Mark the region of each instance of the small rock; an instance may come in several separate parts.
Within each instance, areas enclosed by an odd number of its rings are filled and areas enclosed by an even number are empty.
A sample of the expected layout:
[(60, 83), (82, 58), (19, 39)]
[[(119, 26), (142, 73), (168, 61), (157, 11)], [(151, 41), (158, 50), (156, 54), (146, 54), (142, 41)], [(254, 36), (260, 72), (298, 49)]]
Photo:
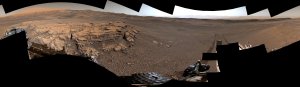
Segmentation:
[(122, 47), (121, 46), (117, 46), (113, 49), (116, 51), (118, 51), (122, 50)]
[(127, 41), (132, 42), (136, 41), (132, 38), (130, 37), (129, 37), (125, 39), (127, 39)]
[(122, 53), (127, 54), (128, 54), (128, 51), (126, 50), (122, 50)]
[(80, 41), (86, 41), (87, 39), (88, 38), (80, 37), (77, 39)]
[(129, 32), (125, 32), (125, 36), (127, 37), (131, 35), (130, 34)]
[(93, 56), (91, 55), (95, 56), (98, 56), (99, 55), (99, 51), (94, 48), (90, 47), (81, 47), (80, 51), (81, 50), (83, 53), (84, 51), (84, 54), (88, 56)]
[(163, 45), (162, 41), (160, 44), (161, 45)]
[(155, 44), (159, 44), (159, 42), (155, 41), (152, 42)]
[(138, 33), (140, 31), (136, 30), (133, 30), (134, 33)]
[(134, 43), (130, 43), (128, 47), (133, 47), (135, 44)]
[(172, 46), (167, 44), (166, 47), (169, 48)]
[(133, 65), (133, 63), (127, 63), (127, 65)]

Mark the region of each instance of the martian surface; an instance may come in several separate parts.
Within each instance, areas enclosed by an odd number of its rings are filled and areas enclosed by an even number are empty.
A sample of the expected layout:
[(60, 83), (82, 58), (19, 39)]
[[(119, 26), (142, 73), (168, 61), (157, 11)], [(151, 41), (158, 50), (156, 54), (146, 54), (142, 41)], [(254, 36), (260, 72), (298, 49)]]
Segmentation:
[(176, 18), (145, 17), (103, 12), (84, 10), (51, 10), (53, 11), (36, 12), (9, 16), (0, 18), (0, 36), (3, 37), (6, 31), (15, 28), (25, 29), (29, 39), (29, 43), (39, 44), (44, 45), (56, 51), (62, 51), (67, 54), (72, 55), (86, 56), (95, 58), (98, 63), (116, 74), (121, 76), (126, 75), (130, 75), (134, 73), (145, 72), (156, 72), (171, 76), (177, 76), (181, 74), (186, 67), (201, 59), (202, 53), (209, 52), (213, 52), (215, 46), (214, 42), (221, 39), (225, 44), (238, 42), (242, 44), (250, 44), (254, 46), (265, 44), (268, 51), (276, 50), (299, 40), (300, 40), (300, 19), (291, 19), (287, 18), (273, 19), (250, 19), (244, 20), (198, 19)]

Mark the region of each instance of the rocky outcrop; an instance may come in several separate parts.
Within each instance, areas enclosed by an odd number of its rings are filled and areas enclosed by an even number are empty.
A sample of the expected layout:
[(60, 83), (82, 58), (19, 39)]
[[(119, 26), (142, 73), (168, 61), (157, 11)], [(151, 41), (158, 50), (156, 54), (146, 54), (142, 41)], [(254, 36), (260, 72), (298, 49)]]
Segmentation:
[(106, 23), (72, 23), (74, 22), (67, 23), (57, 22), (37, 21), (31, 21), (25, 22), (12, 26), (12, 27), (20, 29), (25, 29), (27, 32), (29, 40), (29, 43), (34, 43), (44, 45), (48, 47), (57, 51), (63, 51), (67, 54), (71, 55), (92, 56), (99, 56), (101, 53), (113, 51), (120, 51), (125, 50), (133, 46), (137, 35), (139, 31), (135, 26), (124, 23), (126, 22), (117, 21)]

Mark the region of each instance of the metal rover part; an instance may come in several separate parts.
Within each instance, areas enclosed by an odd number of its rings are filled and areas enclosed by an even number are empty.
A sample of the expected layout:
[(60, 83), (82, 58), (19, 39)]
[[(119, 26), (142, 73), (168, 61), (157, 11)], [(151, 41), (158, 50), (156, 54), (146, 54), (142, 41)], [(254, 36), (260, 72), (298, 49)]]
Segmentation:
[(207, 64), (203, 64), (199, 61), (196, 61), (198, 62), (194, 64), (187, 67), (184, 71), (183, 76), (186, 77), (194, 76), (198, 75), (202, 72), (204, 72), (208, 70), (209, 70), (210, 66)]
[(159, 85), (167, 82), (171, 80), (171, 78), (167, 77), (164, 76), (158, 73), (154, 72), (149, 72), (145, 73), (140, 73), (132, 74), (132, 80), (134, 80), (134, 82), (141, 84), (155, 85)]

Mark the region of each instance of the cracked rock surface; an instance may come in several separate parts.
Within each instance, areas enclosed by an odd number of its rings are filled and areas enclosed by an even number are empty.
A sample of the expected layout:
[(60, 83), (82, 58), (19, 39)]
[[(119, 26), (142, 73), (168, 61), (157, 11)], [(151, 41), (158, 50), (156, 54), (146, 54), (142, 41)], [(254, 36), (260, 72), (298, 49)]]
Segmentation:
[(116, 21), (105, 23), (62, 23), (54, 22), (50, 23), (41, 21), (28, 21), (30, 22), (25, 22), (12, 26), (15, 28), (20, 28), (26, 30), (29, 37), (29, 43), (33, 43), (43, 45), (45, 45), (51, 49), (58, 51), (63, 51), (67, 54), (72, 55), (89, 56), (88, 57), (94, 56), (98, 57), (101, 52), (116, 51), (120, 51), (125, 50), (129, 48), (134, 45), (134, 43), (136, 36), (139, 31), (133, 26), (121, 21)]

